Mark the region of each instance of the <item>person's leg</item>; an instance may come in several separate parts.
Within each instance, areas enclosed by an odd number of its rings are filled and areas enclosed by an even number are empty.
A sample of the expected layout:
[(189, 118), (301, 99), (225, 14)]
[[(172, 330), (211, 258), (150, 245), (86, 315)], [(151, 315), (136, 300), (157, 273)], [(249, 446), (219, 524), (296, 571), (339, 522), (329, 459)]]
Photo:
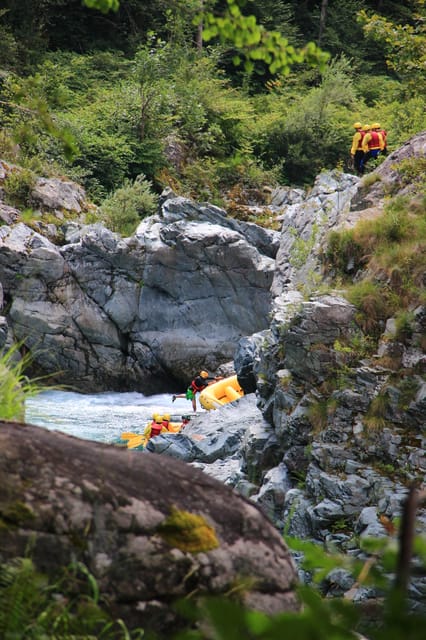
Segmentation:
[(361, 160), (360, 164), (361, 170), (361, 174), (363, 174), (365, 170), (365, 167), (368, 161), (371, 156), (371, 152), (369, 151), (366, 153), (364, 153), (363, 157)]
[(195, 413), (197, 409), (196, 406), (196, 397), (194, 393), (192, 400), (192, 404), (193, 410)]
[(362, 174), (362, 161), (364, 154), (365, 153), (361, 150), (357, 150), (355, 153), (354, 158), (354, 167), (357, 173), (360, 175)]

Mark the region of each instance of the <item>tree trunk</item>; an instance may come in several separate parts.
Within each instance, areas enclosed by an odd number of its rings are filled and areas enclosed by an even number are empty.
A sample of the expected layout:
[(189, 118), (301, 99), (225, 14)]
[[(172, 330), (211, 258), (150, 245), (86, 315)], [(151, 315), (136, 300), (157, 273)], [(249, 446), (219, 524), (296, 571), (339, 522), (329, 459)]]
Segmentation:
[(318, 45), (319, 47), (323, 36), (326, 25), (327, 16), (328, 4), (328, 0), (322, 0), (321, 5), (320, 21), (319, 28), (318, 41)]
[[(203, 23), (201, 19), (200, 22), (197, 26), (196, 44), (197, 50), (199, 53), (202, 51), (203, 45)], [(204, 1), (200, 0), (200, 10), (202, 13), (204, 6)]]

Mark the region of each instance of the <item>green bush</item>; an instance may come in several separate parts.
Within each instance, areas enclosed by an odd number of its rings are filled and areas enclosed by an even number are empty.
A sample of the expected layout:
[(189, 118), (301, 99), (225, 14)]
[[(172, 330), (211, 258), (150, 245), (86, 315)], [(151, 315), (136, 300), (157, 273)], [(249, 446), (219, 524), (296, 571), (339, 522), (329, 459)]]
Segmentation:
[[(302, 567), (312, 578), (312, 586), (300, 586), (297, 591), (301, 607), (300, 611), (269, 615), (245, 607), (242, 603), (244, 596), (244, 584), (227, 598), (204, 598), (196, 608), (192, 602), (183, 603), (181, 609), (193, 624), (193, 628), (174, 635), (174, 640), (279, 640), (287, 639), (308, 640), (352, 640), (367, 637), (371, 640), (420, 640), (424, 637), (425, 611), (410, 611), (407, 606), (403, 589), (394, 587), (392, 573), (397, 565), (397, 548), (394, 537), (391, 533), (388, 537), (377, 539), (366, 538), (361, 542), (364, 560), (327, 553), (317, 544), (292, 538), (286, 538), (287, 543), (302, 559)], [(354, 586), (374, 588), (378, 594), (372, 609), (369, 603), (355, 602), (349, 594), (345, 597), (321, 597), (321, 591), (330, 573), (339, 566), (354, 577)], [(424, 566), (426, 558), (426, 542), (424, 537), (416, 536), (415, 546), (419, 562)], [(347, 529), (347, 520), (341, 519), (337, 524)], [(389, 531), (395, 531), (396, 527), (389, 521)]]
[(417, 189), (426, 197), (426, 158), (421, 156), (413, 157), (407, 158), (399, 163), (394, 167), (397, 171), (400, 182), (404, 185), (416, 185)]
[(347, 291), (346, 295), (349, 301), (358, 309), (357, 322), (364, 332), (368, 333), (377, 338), (383, 330), (385, 321), (396, 311), (397, 306), (394, 299), (390, 299), (389, 294), (379, 282), (374, 282), (368, 279), (364, 279), (350, 287)]
[(6, 196), (7, 201), (12, 205), (17, 206), (28, 206), (32, 190), (34, 188), (36, 180), (36, 176), (32, 170), (28, 169), (19, 169), (9, 173), (3, 184), (3, 186)]
[[(17, 63), (19, 55), (19, 47), (17, 41), (12, 32), (11, 29), (6, 26), (0, 25), (0, 40), (1, 44), (0, 51), (0, 66), (2, 69), (7, 68), (12, 68)], [(0, 20), (7, 11), (8, 10), (0, 10)]]
[(308, 89), (304, 86), (279, 89), (282, 105), (277, 105), (273, 99), (258, 104), (263, 110), (269, 107), (281, 110), (281, 118), (272, 117), (271, 113), (268, 121), (264, 116), (260, 116), (266, 127), (259, 137), (254, 141), (255, 152), (262, 158), (266, 167), (271, 168), (277, 165), (281, 167), (280, 181), (286, 184), (310, 184), (323, 168), (334, 168), (348, 153), (351, 141), (348, 132), (348, 109), (356, 105), (356, 95), (354, 83), (351, 77), (350, 61), (342, 57), (331, 62), (322, 76), (319, 85)]
[(15, 345), (2, 353), (0, 351), (0, 419), (9, 420), (24, 421), (25, 411), (25, 399), (40, 392), (39, 379), (29, 380), (25, 373), (31, 362), (31, 355), (28, 353), (21, 357), (19, 352), (20, 344), (16, 343)]
[(338, 232), (332, 231), (329, 235), (327, 245), (323, 253), (322, 259), (329, 269), (333, 271), (335, 277), (353, 275), (365, 264), (365, 254), (363, 246), (355, 239), (353, 230), (349, 229)]
[[(424, 214), (424, 195), (411, 197), (396, 197), (388, 201), (381, 216), (373, 219), (360, 220), (352, 229), (331, 233), (323, 253), (323, 261), (328, 272), (335, 277), (341, 277), (347, 283), (356, 276), (357, 282), (350, 285), (347, 291), (347, 297), (359, 310), (358, 319), (362, 328), (377, 335), (384, 322), (396, 312), (401, 313), (408, 308), (422, 303), (425, 297), (424, 276), (426, 268), (426, 220)], [(418, 165), (407, 165), (411, 176), (413, 171), (418, 172)], [(368, 273), (368, 278), (361, 279), (361, 269)]]
[(77, 563), (66, 569), (63, 579), (51, 584), (46, 577), (37, 571), (30, 558), (16, 558), (0, 565), (0, 635), (3, 640), (134, 640), (144, 637), (143, 629), (135, 629), (131, 633), (121, 619), (112, 619), (101, 605), (98, 585), (85, 566)]
[(111, 230), (119, 233), (124, 236), (128, 236), (134, 233), (137, 226), (143, 218), (155, 212), (158, 198), (151, 190), (151, 183), (146, 180), (145, 176), (139, 175), (133, 183), (129, 180), (125, 180), (123, 187), (119, 188), (108, 198), (103, 201), (101, 205), (102, 217), (103, 221)]

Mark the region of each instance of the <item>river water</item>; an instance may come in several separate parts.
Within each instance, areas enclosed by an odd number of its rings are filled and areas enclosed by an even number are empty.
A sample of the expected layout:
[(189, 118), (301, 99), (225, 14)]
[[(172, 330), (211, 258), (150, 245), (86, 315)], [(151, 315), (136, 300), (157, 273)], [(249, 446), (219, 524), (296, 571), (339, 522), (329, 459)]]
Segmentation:
[(141, 433), (154, 413), (170, 413), (172, 420), (180, 421), (182, 416), (192, 412), (191, 403), (184, 399), (178, 399), (172, 404), (172, 396), (168, 394), (145, 396), (136, 392), (117, 393), (113, 392), (94, 394), (82, 394), (74, 392), (60, 391), (46, 391), (26, 400), (25, 422), (44, 427), (50, 430), (58, 431), (84, 439), (107, 443), (117, 442), (123, 432), (132, 432)]

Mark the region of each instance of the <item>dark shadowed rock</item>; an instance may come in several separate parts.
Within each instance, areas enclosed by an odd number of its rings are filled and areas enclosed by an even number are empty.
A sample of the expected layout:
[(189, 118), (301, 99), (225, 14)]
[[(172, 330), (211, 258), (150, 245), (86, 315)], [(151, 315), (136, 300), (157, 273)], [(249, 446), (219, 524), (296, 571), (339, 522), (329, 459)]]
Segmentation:
[(89, 442), (29, 425), (0, 423), (0, 561), (24, 555), (30, 545), (33, 561), (38, 569), (54, 578), (69, 562), (82, 561), (95, 577), (110, 606), (111, 613), (122, 618), (129, 625), (157, 631), (167, 639), (179, 624), (172, 604), (183, 596), (227, 593), (239, 580), (248, 584), (241, 597), (248, 606), (272, 613), (298, 608), (293, 590), (296, 578), (295, 568), (279, 533), (254, 505), (202, 472), (174, 459)]
[(247, 337), (241, 338), (238, 343), (234, 358), (234, 365), (236, 373), (237, 373), (238, 381), (245, 394), (255, 393), (257, 386), (257, 382), (254, 370), (254, 364), (259, 347), (263, 339), (262, 333), (258, 333)]

